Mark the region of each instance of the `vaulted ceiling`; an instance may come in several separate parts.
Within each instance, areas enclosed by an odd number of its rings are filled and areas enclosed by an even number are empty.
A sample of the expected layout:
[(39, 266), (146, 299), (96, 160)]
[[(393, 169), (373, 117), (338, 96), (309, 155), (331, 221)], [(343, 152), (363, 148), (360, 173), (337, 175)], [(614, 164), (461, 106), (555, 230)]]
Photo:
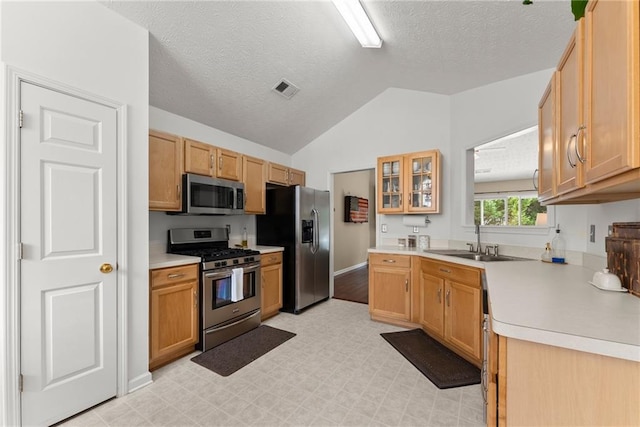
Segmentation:
[[(516, 76), (555, 67), (574, 27), (569, 1), (537, 1), (525, 7), (520, 0), (423, 1), (363, 0), (363, 4), (384, 42), (381, 49), (365, 49), (360, 46), (330, 1), (107, 1), (103, 4), (150, 31), (150, 104), (159, 108), (292, 155), (389, 87), (393, 87), (444, 94), (451, 94)], [(301, 90), (289, 100), (271, 90), (283, 77)]]

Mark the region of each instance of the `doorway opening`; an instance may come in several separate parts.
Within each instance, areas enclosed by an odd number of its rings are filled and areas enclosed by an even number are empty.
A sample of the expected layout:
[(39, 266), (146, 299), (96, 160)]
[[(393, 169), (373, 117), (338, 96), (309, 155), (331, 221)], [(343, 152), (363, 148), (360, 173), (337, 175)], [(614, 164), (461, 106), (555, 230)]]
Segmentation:
[[(333, 174), (333, 187), (332, 192), (334, 211), (333, 244), (333, 259), (334, 291), (332, 297), (368, 304), (368, 249), (375, 245), (376, 237), (375, 194), (375, 169), (364, 170), (342, 172)], [(366, 213), (357, 211), (366, 207)], [(360, 207), (356, 206), (359, 199)]]

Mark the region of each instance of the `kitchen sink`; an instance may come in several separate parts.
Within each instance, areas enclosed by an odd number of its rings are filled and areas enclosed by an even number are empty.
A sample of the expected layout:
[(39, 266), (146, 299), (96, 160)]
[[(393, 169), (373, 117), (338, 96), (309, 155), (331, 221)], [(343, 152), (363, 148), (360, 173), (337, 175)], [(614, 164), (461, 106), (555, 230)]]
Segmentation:
[(471, 252), (467, 250), (443, 249), (441, 250), (426, 250), (423, 252), (456, 257), (461, 258), (472, 260), (485, 262), (506, 261), (519, 261), (528, 260), (530, 259), (524, 258), (501, 255), (495, 255), (479, 254)]

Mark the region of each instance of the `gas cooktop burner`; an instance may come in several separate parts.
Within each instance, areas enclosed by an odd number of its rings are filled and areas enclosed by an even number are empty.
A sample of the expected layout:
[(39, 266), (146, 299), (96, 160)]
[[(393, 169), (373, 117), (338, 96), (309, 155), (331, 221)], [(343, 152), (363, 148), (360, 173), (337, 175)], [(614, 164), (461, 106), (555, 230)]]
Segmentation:
[(200, 257), (203, 262), (215, 261), (245, 256), (258, 255), (260, 252), (251, 249), (229, 248), (222, 248), (220, 249), (198, 249), (173, 252), (175, 253), (185, 255)]

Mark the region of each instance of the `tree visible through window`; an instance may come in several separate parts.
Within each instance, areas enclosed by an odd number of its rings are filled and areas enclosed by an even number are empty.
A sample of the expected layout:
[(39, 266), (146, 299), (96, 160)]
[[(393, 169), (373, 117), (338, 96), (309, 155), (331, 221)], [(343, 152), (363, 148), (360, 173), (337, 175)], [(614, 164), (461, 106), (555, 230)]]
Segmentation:
[(541, 206), (536, 197), (525, 197), (514, 195), (501, 197), (476, 199), (474, 202), (474, 221), (476, 224), (496, 226), (529, 226), (536, 225), (536, 219), (539, 213), (547, 213), (546, 206)]

